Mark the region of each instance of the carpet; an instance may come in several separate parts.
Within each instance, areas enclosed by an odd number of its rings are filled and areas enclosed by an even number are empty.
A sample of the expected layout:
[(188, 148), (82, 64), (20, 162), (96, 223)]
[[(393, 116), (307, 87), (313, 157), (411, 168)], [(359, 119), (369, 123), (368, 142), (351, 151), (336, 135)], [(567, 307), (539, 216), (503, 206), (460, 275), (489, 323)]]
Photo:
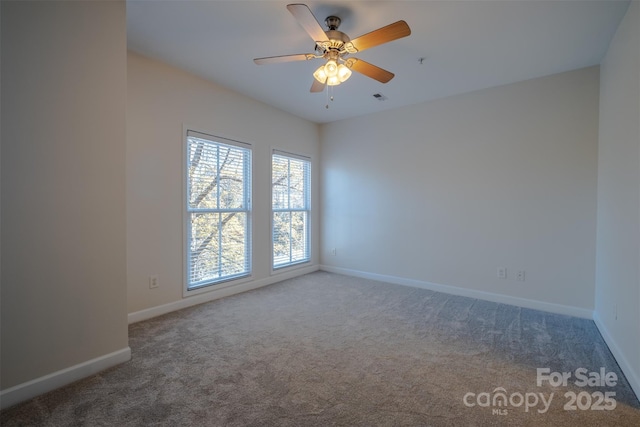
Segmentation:
[(593, 321), (319, 271), (262, 288), (130, 325), (131, 361), (0, 412), (1, 426), (419, 426), (633, 426), (640, 425), (640, 405)]

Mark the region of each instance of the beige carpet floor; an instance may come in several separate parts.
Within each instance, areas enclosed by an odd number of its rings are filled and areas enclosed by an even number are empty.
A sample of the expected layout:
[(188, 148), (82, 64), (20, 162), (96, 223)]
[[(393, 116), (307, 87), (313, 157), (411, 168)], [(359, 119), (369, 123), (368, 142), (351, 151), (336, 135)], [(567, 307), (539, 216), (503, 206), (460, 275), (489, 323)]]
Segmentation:
[[(640, 426), (640, 405), (592, 321), (423, 290), (338, 275), (320, 271), (256, 290), (180, 311), (129, 326), (132, 361), (0, 412), (1, 426), (481, 426)], [(555, 372), (570, 372), (566, 385), (537, 384), (537, 368), (548, 369), (552, 380)], [(609, 376), (609, 383), (594, 383), (602, 368)], [(583, 375), (591, 379), (592, 384), (581, 384)]]

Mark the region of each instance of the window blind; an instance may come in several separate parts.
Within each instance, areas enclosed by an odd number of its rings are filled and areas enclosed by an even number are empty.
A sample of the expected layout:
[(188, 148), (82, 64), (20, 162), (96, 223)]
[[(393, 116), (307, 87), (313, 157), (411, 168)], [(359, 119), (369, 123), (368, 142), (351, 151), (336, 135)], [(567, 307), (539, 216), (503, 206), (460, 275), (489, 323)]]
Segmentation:
[(187, 131), (187, 186), (186, 190), (187, 236), (187, 289), (193, 289), (249, 275), (251, 271), (251, 152), (250, 145), (191, 131)]
[(285, 267), (310, 260), (310, 216), (311, 212), (310, 189), (310, 173), (311, 163), (309, 158), (295, 154), (274, 150), (272, 156), (272, 256), (274, 269)]

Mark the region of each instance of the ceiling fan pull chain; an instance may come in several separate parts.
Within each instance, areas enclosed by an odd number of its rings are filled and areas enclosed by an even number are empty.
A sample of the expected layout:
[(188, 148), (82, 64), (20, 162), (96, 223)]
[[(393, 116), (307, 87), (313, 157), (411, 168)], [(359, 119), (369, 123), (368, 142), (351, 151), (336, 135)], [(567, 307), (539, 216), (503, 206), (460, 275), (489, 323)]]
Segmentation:
[(325, 108), (328, 109), (329, 109), (329, 101), (333, 102), (334, 100), (333, 91), (333, 87), (329, 85), (326, 85), (326, 96), (327, 98)]
[(329, 90), (330, 86), (329, 85), (325, 85), (326, 99), (326, 103), (325, 108), (328, 109), (329, 109)]

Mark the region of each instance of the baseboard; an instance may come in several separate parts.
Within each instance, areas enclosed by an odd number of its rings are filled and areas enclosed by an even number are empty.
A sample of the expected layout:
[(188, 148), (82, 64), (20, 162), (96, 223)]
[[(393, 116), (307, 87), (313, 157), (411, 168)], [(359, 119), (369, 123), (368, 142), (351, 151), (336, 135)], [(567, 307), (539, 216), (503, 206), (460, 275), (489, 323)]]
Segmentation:
[(635, 370), (633, 365), (628, 361), (605, 325), (599, 315), (597, 311), (594, 311), (593, 319), (599, 331), (609, 348), (628, 381), (637, 398), (640, 400), (640, 373)]
[(131, 349), (127, 347), (122, 349), (44, 376), (15, 386), (0, 392), (0, 409), (4, 409), (37, 396), (61, 387), (97, 373), (111, 367), (125, 362), (131, 360)]
[(469, 289), (417, 280), (378, 274), (325, 265), (321, 265), (320, 269), (325, 271), (401, 285), (419, 288), (461, 296), (533, 309), (554, 313), (589, 319), (593, 319), (593, 312), (588, 309), (545, 302), (487, 292)]
[(274, 274), (268, 277), (218, 289), (214, 289), (210, 292), (202, 293), (169, 303), (147, 309), (134, 312), (128, 314), (128, 322), (130, 324), (149, 319), (175, 311), (244, 292), (255, 289), (319, 270), (321, 266), (315, 265), (288, 270)]

